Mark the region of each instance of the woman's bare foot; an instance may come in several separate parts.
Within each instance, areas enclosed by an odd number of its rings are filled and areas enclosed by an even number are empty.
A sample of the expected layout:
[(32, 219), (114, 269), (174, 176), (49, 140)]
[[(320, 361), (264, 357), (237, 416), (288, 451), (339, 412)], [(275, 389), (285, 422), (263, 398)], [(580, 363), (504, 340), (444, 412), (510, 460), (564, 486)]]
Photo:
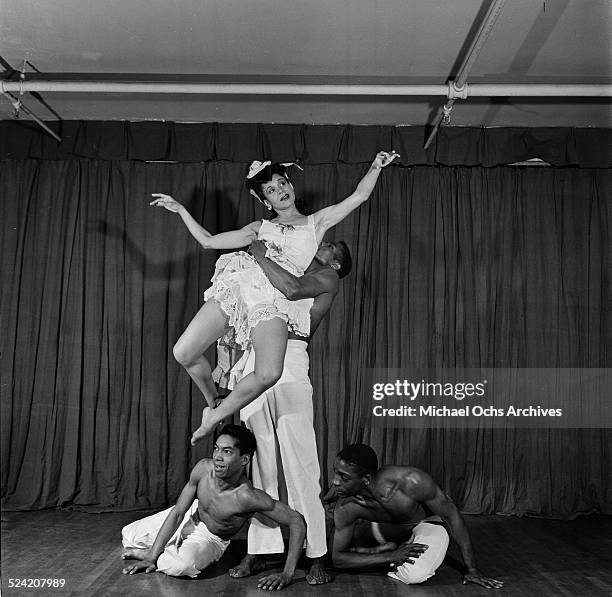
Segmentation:
[(191, 438), (191, 445), (195, 445), (197, 441), (200, 440), (213, 431), (218, 421), (215, 418), (213, 409), (209, 407), (205, 407), (203, 410), (201, 423), (200, 428), (196, 429)]
[(309, 571), (306, 576), (306, 582), (310, 585), (318, 585), (325, 584), (331, 581), (331, 576), (327, 572), (325, 568), (324, 560), (321, 556), (320, 558), (313, 558), (311, 561), (311, 566)]
[(237, 566), (229, 569), (228, 573), (233, 578), (241, 578), (256, 574), (264, 570), (266, 566), (266, 561), (264, 556), (251, 554), (247, 554)]

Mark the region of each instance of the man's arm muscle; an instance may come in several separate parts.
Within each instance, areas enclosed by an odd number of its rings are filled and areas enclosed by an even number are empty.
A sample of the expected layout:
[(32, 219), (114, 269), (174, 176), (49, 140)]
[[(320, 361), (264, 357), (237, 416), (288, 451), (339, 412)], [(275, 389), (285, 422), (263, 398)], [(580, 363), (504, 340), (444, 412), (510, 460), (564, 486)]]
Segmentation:
[(239, 494), (239, 499), (242, 506), (248, 511), (256, 513), (279, 524), (288, 526), (290, 534), (286, 560), (283, 571), (284, 581), (275, 587), (281, 588), (290, 582), (293, 577), (295, 570), (306, 535), (306, 526), (303, 516), (283, 503), (273, 499), (263, 491), (256, 489), (249, 489)]
[(349, 503), (341, 506), (337, 506), (334, 515), (334, 531), (333, 536), (332, 559), (334, 567), (345, 569), (359, 569), (387, 565), (397, 560), (397, 552), (393, 549), (377, 553), (375, 548), (367, 551), (360, 548), (356, 552), (352, 545), (354, 533), (355, 523), (360, 514), (366, 514), (358, 505)]
[(266, 247), (260, 240), (251, 244), (250, 250), (272, 285), (282, 293), (290, 300), (296, 300), (304, 298), (313, 298), (324, 293), (336, 294), (338, 287), (338, 275), (330, 268), (320, 269), (315, 273), (306, 273), (302, 276), (295, 276), (273, 261), (265, 257)]
[(460, 512), (453, 502), (427, 474), (422, 471), (417, 471), (406, 478), (406, 492), (417, 500), (422, 502), (429, 508), (431, 512), (440, 516), (448, 524), (453, 538), (459, 546), (467, 571), (464, 577), (464, 583), (473, 582), (488, 588), (499, 588), (503, 586), (503, 582), (485, 576), (478, 571), (469, 533), (462, 516)]

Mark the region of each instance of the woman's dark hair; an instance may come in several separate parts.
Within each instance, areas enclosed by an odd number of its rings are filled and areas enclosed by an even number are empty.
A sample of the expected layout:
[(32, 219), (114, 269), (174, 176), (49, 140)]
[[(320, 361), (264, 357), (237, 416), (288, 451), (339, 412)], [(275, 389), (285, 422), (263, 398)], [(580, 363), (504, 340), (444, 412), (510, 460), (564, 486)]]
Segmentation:
[[(279, 163), (272, 163), (261, 170), (251, 178), (247, 178), (245, 181), (245, 185), (250, 192), (254, 193), (262, 204), (264, 204), (264, 198), (262, 192), (262, 185), (272, 180), (274, 174), (281, 176), (291, 183), (286, 167)], [(305, 204), (300, 200), (296, 198), (295, 205), (300, 213), (304, 213)], [(270, 220), (274, 218), (278, 215), (275, 210), (271, 210)]]
[(285, 167), (279, 163), (273, 163), (263, 168), (252, 177), (246, 179), (245, 186), (256, 194), (259, 200), (263, 202), (262, 189), (262, 185), (272, 180), (273, 175), (277, 174), (289, 180)]

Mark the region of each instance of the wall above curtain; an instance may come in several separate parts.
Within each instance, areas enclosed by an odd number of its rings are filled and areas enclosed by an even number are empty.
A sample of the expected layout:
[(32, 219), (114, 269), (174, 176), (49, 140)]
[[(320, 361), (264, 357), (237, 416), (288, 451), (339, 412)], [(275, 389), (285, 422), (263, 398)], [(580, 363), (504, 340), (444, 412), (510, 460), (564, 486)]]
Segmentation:
[(185, 124), (166, 122), (68, 121), (47, 124), (63, 138), (59, 144), (32, 122), (0, 121), (0, 159), (81, 159), (196, 162), (227, 160), (245, 163), (262, 156), (275, 161), (290, 161), (298, 159), (307, 164), (323, 164), (336, 163), (355, 164), (369, 162), (378, 149), (394, 149), (401, 154), (400, 165), (495, 166), (539, 158), (555, 166), (576, 166), (586, 168), (612, 168), (612, 129), (567, 128), (487, 128), (453, 127), (441, 128), (434, 144), (425, 152), (423, 146), (429, 130), (425, 127), (359, 126), (343, 125), (206, 124)]

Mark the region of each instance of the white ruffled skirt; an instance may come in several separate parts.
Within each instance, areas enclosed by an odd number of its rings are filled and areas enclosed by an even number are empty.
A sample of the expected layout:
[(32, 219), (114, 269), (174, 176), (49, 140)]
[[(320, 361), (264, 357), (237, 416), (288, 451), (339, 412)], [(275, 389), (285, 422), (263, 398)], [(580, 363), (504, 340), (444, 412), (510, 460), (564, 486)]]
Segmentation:
[(313, 299), (288, 300), (281, 292), (274, 288), (254, 258), (243, 250), (221, 256), (217, 261), (211, 287), (204, 294), (204, 300), (215, 300), (227, 316), (231, 330), (220, 341), (230, 346), (238, 346), (245, 351), (251, 346), (251, 332), (258, 323), (278, 317), (286, 322), (290, 331), (298, 335), (308, 336), (310, 332), (310, 309), (313, 303)]

